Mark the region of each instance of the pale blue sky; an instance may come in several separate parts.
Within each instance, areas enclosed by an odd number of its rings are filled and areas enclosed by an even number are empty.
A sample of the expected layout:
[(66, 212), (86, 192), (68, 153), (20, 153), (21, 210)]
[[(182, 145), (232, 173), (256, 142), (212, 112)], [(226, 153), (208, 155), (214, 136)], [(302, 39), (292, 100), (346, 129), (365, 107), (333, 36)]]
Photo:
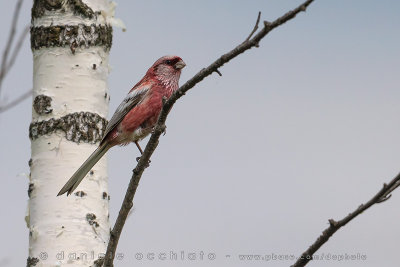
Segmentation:
[[(400, 57), (400, 1), (346, 0), (316, 0), (307, 11), (273, 32), (260, 43), (260, 47), (240, 56), (220, 69), (223, 76), (213, 75), (194, 88), (176, 104), (167, 121), (168, 129), (152, 159), (151, 167), (144, 174), (135, 199), (135, 210), (127, 222), (117, 250), (126, 256), (115, 266), (291, 266), (292, 261), (247, 262), (238, 259), (238, 254), (301, 254), (327, 225), (328, 218), (340, 219), (374, 194), (399, 171)], [(188, 63), (181, 78), (181, 84), (218, 57), (245, 39), (253, 27), (258, 11), (262, 11), (262, 19), (273, 20), (302, 2), (289, 0), (215, 1), (137, 1), (119, 0), (116, 15), (124, 21), (128, 30), (115, 29), (110, 61), (111, 112), (156, 59), (165, 54), (178, 54)], [(28, 231), (23, 220), (27, 203), (28, 180), (21, 173), (29, 173), (30, 144), (28, 130), (31, 117), (31, 105), (29, 100), (0, 116), (0, 176), (4, 182), (0, 200), (1, 222), (0, 266), (25, 266), (28, 250)], [(395, 192), (391, 200), (369, 210), (336, 234), (317, 254), (366, 254), (365, 261), (314, 261), (309, 266), (398, 266), (400, 192)], [(109, 166), (112, 224), (116, 217), (137, 156), (136, 146), (112, 149), (109, 155)], [(4, 82), (2, 98), (11, 98), (32, 87), (32, 56), (27, 40), (15, 67)], [(216, 260), (136, 260), (135, 253), (166, 253), (175, 252), (215, 254)], [(0, 47), (4, 47), (14, 1), (2, 1)], [(21, 26), (30, 23), (31, 1), (25, 1), (20, 21)]]

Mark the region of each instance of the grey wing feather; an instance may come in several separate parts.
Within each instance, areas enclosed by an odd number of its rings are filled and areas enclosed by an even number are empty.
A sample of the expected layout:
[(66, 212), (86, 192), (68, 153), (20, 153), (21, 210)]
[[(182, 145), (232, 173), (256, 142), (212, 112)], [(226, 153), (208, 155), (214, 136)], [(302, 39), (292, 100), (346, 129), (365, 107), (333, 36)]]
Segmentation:
[(112, 117), (108, 123), (102, 139), (100, 143), (102, 143), (105, 138), (122, 120), (127, 113), (139, 103), (140, 103), (147, 93), (149, 91), (150, 87), (145, 87), (143, 88), (134, 90), (130, 92), (118, 107)]

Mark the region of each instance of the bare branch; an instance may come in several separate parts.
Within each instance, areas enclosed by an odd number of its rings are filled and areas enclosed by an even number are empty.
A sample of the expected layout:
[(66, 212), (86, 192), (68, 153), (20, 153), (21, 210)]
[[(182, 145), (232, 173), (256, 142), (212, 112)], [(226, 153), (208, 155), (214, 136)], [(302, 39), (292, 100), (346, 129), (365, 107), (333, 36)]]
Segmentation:
[[(4, 48), (0, 69), (0, 95), (1, 97), (2, 85), (3, 81), (5, 77), (10, 70), (13, 66), (22, 46), (25, 39), (29, 32), (29, 26), (26, 26), (21, 33), (15, 46), (13, 49), (10, 59), (9, 57), (10, 51), (11, 53), (11, 48), (15, 38), (16, 30), (19, 16), (23, 0), (18, 0), (16, 4), (11, 24), (11, 28), (5, 49)], [(0, 113), (4, 112), (9, 109), (15, 106), (21, 102), (32, 94), (32, 90), (29, 90), (20, 96), (8, 103), (9, 104), (0, 105)]]
[(17, 43), (16, 44), (13, 50), (13, 52), (6, 66), (4, 76), (5, 76), (12, 67), (18, 55), (23, 43), (29, 32), (30, 28), (29, 26), (26, 26), (22, 32), (21, 33)]
[[(164, 104), (157, 123), (142, 155), (134, 170), (118, 216), (115, 224), (111, 232), (106, 254), (104, 260), (104, 266), (113, 266), (113, 261), (120, 236), (129, 212), (133, 205), (133, 199), (140, 180), (143, 173), (148, 164), (150, 158), (157, 146), (159, 141), (159, 138), (165, 129), (165, 121), (174, 103), (188, 91), (205, 78), (218, 70), (223, 65), (247, 50), (257, 46), (262, 38), (264, 38), (270, 31), (295, 17), (300, 12), (306, 10), (307, 6), (311, 4), (314, 0), (308, 0), (295, 9), (290, 11), (273, 22), (268, 24), (264, 23), (264, 26), (254, 37), (247, 40), (242, 43), (229, 52), (223, 55), (206, 68), (200, 71), (176, 91)], [(252, 33), (250, 37), (254, 34)]]
[(0, 113), (4, 112), (13, 107), (17, 105), (24, 100), (32, 95), (32, 90), (29, 90), (10, 102), (6, 104), (2, 105), (0, 105)]
[(18, 0), (16, 4), (12, 21), (11, 26), (11, 28), (6, 46), (3, 52), (3, 55), (0, 70), (0, 94), (1, 92), (1, 88), (2, 82), (7, 71), (7, 66), (8, 56), (10, 52), (13, 41), (15, 36), (18, 19), (20, 12), (23, 0)]
[(300, 257), (291, 267), (301, 267), (306, 265), (312, 258), (314, 253), (325, 243), (326, 243), (333, 234), (342, 227), (344, 226), (356, 217), (375, 204), (385, 201), (391, 197), (390, 193), (397, 188), (400, 184), (400, 173), (388, 183), (390, 184), (384, 184), (382, 189), (366, 203), (361, 205), (355, 210), (342, 219), (338, 221), (332, 219), (328, 220), (329, 224), (329, 227), (325, 229), (322, 233), (317, 239)]

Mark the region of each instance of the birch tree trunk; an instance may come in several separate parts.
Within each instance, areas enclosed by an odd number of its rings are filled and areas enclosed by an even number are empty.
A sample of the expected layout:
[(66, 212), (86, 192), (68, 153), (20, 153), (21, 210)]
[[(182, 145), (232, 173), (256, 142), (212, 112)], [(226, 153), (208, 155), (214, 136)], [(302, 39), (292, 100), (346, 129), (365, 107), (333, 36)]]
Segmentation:
[(110, 231), (108, 212), (107, 162), (105, 157), (98, 162), (83, 181), (76, 192), (69, 197), (64, 196), (56, 197), (57, 193), (74, 172), (95, 149), (106, 127), (109, 100), (107, 79), (109, 71), (108, 56), (112, 41), (112, 28), (109, 23), (112, 19), (114, 6), (106, 0), (35, 0), (32, 10), (31, 45), (33, 53), (33, 98), (32, 121), (29, 130), (31, 145), (29, 200), (26, 222), (29, 229), (29, 255), (26, 266), (61, 266), (69, 264), (76, 266), (96, 266), (96, 259), (105, 253)]

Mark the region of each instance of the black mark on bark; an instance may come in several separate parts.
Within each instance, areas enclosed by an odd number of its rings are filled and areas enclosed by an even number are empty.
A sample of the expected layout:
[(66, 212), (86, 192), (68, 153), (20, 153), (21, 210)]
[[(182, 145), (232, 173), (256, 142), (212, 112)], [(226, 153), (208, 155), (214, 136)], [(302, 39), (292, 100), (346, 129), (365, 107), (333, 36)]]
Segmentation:
[(86, 216), (86, 220), (88, 221), (89, 225), (92, 225), (96, 227), (99, 227), (99, 224), (95, 221), (96, 217), (96, 215), (92, 213), (88, 213)]
[(102, 197), (102, 198), (106, 200), (106, 199), (110, 200), (110, 196), (105, 192), (103, 192)]
[(27, 267), (36, 266), (36, 265), (39, 261), (39, 259), (34, 257), (28, 257), (27, 260)]
[(42, 95), (37, 95), (34, 100), (33, 107), (37, 114), (41, 115), (46, 114), (48, 114), (52, 112), (51, 105), (52, 98), (48, 96)]
[(110, 50), (112, 43), (112, 27), (109, 25), (94, 25), (96, 24), (88, 25), (81, 24), (77, 25), (61, 25), (45, 27), (43, 26), (31, 28), (31, 50), (39, 49), (43, 47), (62, 47), (69, 46), (73, 52), (77, 47), (104, 46), (106, 50)]
[(44, 15), (46, 11), (56, 11), (65, 12), (65, 7), (67, 6), (72, 10), (75, 15), (79, 15), (85, 18), (92, 19), (98, 13), (93, 11), (90, 7), (82, 2), (82, 0), (65, 0), (67, 1), (59, 0), (34, 0), (32, 11), (32, 18), (38, 18)]
[(75, 195), (79, 197), (83, 197), (87, 195), (84, 191), (78, 191), (74, 193), (76, 194)]
[(60, 131), (64, 132), (67, 140), (79, 143), (81, 142), (94, 143), (101, 141), (104, 132), (107, 124), (107, 120), (97, 114), (88, 112), (78, 112), (76, 113), (69, 114), (58, 119), (53, 118), (49, 120), (40, 121), (31, 123), (29, 129), (29, 136), (31, 140), (35, 140), (40, 136), (47, 135)]
[(34, 184), (33, 183), (29, 183), (28, 192), (28, 196), (31, 197), (31, 194), (34, 189)]

